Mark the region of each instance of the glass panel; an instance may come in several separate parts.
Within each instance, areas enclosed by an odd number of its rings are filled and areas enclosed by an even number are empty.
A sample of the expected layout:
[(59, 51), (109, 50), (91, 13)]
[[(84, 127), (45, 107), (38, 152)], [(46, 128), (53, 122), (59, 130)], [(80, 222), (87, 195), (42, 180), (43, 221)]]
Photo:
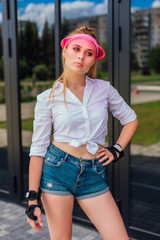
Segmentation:
[(21, 110), (22, 132), (22, 139), (23, 163), (24, 169), (23, 173), (24, 179), (24, 193), (28, 188), (28, 173), (29, 157), (29, 153), (31, 142), (33, 127), (34, 108), (35, 106), (36, 96), (43, 91), (51, 87), (53, 83), (54, 77), (55, 62), (54, 53), (54, 27), (53, 23), (54, 19), (54, 0), (42, 1), (37, 1), (34, 3), (29, 3), (28, 0), (24, 0), (22, 1), (17, 1), (18, 23), (18, 32), (19, 62), (19, 68), (21, 99)]
[(3, 59), (3, 55), (2, 36), (2, 23), (3, 25), (2, 16), (2, 4), (0, 1), (0, 194), (6, 193), (9, 194), (8, 169), (8, 157), (7, 153), (8, 149), (7, 137), (6, 118), (6, 113), (5, 94), (5, 85), (4, 78)]
[(130, 176), (130, 225), (142, 229), (158, 234), (160, 237), (160, 203), (159, 205), (160, 197), (160, 126), (159, 122), (160, 116), (160, 50), (160, 1), (140, 1), (132, 0), (131, 3), (131, 78), (131, 101), (133, 109), (136, 111), (139, 119), (139, 128), (132, 142), (131, 149)]
[[(97, 61), (97, 78), (108, 80), (108, 63), (107, 59), (108, 35), (108, 1), (98, 1), (92, 0), (94, 1), (73, 1), (71, 2), (67, 1), (63, 1), (62, 6), (61, 4), (62, 12), (62, 37), (66, 36), (69, 33), (74, 30), (78, 27), (82, 25), (86, 25), (95, 29), (97, 34), (98, 41), (105, 51), (106, 52), (106, 56), (102, 59)], [(77, 202), (78, 201), (75, 201), (74, 208), (74, 214), (73, 212), (74, 217), (78, 218), (79, 219), (88, 219), (86, 215), (84, 213), (80, 208)], [(106, 179), (108, 186), (111, 179)], [(108, 176), (108, 174), (105, 175)], [(107, 142), (107, 137), (106, 140)]]

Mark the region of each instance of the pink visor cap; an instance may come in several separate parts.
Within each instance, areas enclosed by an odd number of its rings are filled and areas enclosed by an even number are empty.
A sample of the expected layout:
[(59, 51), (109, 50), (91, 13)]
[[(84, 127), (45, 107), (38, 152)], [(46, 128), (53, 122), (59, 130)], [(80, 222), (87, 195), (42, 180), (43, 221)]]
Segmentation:
[(96, 46), (97, 52), (96, 59), (100, 59), (104, 57), (105, 56), (105, 52), (104, 51), (94, 38), (87, 34), (77, 34), (64, 38), (61, 42), (61, 44), (62, 48), (66, 47), (69, 42), (74, 39), (79, 38), (83, 38), (88, 40), (92, 42)]

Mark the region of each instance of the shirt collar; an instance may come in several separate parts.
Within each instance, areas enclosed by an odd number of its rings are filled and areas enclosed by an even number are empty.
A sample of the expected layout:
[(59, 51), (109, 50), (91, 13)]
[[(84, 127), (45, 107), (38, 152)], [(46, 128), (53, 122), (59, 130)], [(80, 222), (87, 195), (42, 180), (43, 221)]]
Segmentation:
[[(62, 79), (60, 79), (56, 84), (55, 88), (58, 88), (60, 84), (61, 82), (62, 84)], [(87, 75), (85, 80), (87, 83), (87, 80), (92, 81), (95, 79), (92, 79), (89, 77)]]

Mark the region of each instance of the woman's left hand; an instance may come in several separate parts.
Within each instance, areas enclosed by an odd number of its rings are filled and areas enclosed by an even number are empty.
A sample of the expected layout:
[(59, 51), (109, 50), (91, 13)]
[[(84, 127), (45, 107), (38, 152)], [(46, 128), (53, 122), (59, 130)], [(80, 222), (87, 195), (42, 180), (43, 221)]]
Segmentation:
[[(107, 149), (103, 147), (103, 148), (100, 149), (96, 152), (98, 153), (96, 157), (97, 158), (102, 157), (100, 156), (104, 156), (98, 161), (101, 162), (105, 162), (101, 165), (106, 166), (107, 165), (114, 160), (114, 157), (112, 153)], [(119, 154), (120, 153), (116, 152), (117, 156), (117, 158), (119, 158)]]

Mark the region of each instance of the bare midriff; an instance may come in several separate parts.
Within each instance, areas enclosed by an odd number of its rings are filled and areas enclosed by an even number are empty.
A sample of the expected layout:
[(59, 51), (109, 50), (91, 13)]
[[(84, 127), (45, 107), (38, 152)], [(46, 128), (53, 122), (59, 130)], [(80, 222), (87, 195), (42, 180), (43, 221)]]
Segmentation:
[[(66, 152), (76, 157), (84, 159), (95, 159), (97, 154), (97, 152), (93, 155), (87, 151), (86, 144), (82, 145), (78, 147), (75, 147), (66, 142), (60, 142), (53, 140), (52, 142), (55, 146), (59, 148), (65, 152)], [(98, 144), (99, 149), (103, 147), (103, 145)]]

